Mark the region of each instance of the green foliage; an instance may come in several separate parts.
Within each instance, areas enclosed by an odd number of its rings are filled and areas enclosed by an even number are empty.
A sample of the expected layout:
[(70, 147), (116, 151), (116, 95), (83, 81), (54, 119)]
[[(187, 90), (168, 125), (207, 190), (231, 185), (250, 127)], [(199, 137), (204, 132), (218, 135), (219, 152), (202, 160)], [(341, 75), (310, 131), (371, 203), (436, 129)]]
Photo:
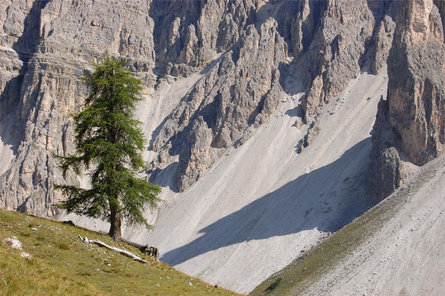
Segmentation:
[(106, 219), (111, 222), (110, 235), (118, 231), (117, 241), (120, 239), (120, 221), (122, 217), (130, 224), (141, 223), (150, 228), (142, 213), (144, 207), (148, 205), (152, 209), (156, 207), (161, 188), (137, 177), (138, 171), (144, 168), (144, 162), (141, 155), (145, 140), (140, 127), (141, 122), (132, 118), (136, 104), (140, 100), (141, 81), (134, 77), (124, 66), (125, 60), (112, 58), (107, 55), (105, 61), (95, 66), (95, 71), (90, 76), (82, 78), (91, 91), (85, 101), (82, 111), (74, 115), (76, 155), (58, 156), (64, 179), (71, 168), (78, 175), (84, 170), (88, 170), (92, 189), (85, 189), (70, 185), (56, 185), (55, 188), (61, 191), (69, 198), (59, 206), (70, 212), (97, 218)]

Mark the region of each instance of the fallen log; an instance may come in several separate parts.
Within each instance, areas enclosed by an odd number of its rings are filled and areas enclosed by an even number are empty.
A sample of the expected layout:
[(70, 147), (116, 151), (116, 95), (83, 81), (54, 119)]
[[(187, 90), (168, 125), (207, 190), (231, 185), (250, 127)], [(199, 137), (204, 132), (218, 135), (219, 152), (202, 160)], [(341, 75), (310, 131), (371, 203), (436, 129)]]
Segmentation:
[(89, 240), (86, 236), (85, 238), (79, 235), (79, 237), (83, 242), (88, 243), (93, 243), (106, 248), (110, 250), (114, 251), (131, 258), (139, 262), (144, 263), (148, 263), (147, 261), (132, 253), (128, 251), (118, 248), (111, 246), (110, 246), (99, 240)]
[(122, 239), (122, 241), (132, 246), (137, 248), (143, 253), (152, 257), (158, 262), (160, 254), (158, 248), (148, 245), (142, 245), (128, 240)]

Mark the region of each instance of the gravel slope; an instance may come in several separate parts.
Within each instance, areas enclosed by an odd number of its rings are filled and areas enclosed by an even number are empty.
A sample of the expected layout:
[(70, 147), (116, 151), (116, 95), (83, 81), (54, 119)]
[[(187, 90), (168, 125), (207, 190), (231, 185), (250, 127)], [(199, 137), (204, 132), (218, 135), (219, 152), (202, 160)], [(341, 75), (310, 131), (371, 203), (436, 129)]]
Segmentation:
[(304, 250), (311, 248), (324, 238), (362, 213), (366, 207), (363, 181), (366, 174), (371, 143), (369, 134), (375, 117), (377, 102), (386, 91), (387, 78), (383, 74), (376, 76), (362, 73), (339, 97), (332, 100), (322, 113), (316, 128), (318, 135), (301, 153), (297, 153), (297, 143), (305, 134), (307, 126), (297, 128), (293, 125), (297, 118), (299, 95), (283, 96), (281, 109), (269, 121), (258, 130), (248, 142), (224, 156), (201, 180), (184, 193), (173, 193), (168, 188), (170, 175), (167, 170), (156, 182), (167, 185), (164, 189), (163, 198), (167, 201), (155, 220), (155, 232), (148, 233), (140, 229), (127, 230), (127, 234), (132, 240), (157, 246), (162, 254), (161, 259), (182, 271), (214, 284), (242, 293), (247, 293), (262, 281), (288, 264)]
[(445, 175), (445, 157), (442, 156), (423, 167), (407, 183), (402, 189), (406, 192), (404, 197), (398, 192), (388, 198), (397, 198), (405, 202), (401, 208), (393, 213), (395, 215), (385, 225), (329, 272), (307, 290), (305, 295), (443, 295), (445, 291), (445, 229)]

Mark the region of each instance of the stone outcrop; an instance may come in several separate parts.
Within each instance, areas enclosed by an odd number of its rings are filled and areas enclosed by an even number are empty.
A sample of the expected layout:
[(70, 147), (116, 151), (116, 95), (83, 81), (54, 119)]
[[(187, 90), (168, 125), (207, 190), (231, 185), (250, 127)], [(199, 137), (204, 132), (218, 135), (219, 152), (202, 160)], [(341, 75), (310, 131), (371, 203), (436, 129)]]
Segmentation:
[(445, 19), (443, 2), (428, 0), (410, 0), (397, 3), (395, 22), (396, 26), (393, 43), (388, 60), (388, 74), (389, 78), (387, 102), (381, 103), (373, 137), (373, 149), (371, 155), (370, 177), (372, 185), (375, 189), (375, 199), (381, 200), (401, 184), (403, 177), (399, 155), (401, 153), (407, 156), (408, 160), (417, 165), (422, 165), (442, 153), (445, 141), (445, 51), (443, 23)]
[(244, 1), (209, 1), (205, 3), (198, 1), (188, 1), (176, 0), (172, 1), (154, 0), (150, 7), (150, 15), (154, 21), (154, 44), (156, 51), (157, 73), (163, 75), (186, 76), (198, 70), (212, 60), (217, 52), (223, 52), (228, 50), (237, 42), (247, 25), (253, 23), (255, 14), (253, 12), (261, 5), (262, 1), (254, 1), (250, 0)]
[(377, 27), (372, 40), (373, 48), (371, 48), (373, 57), (371, 60), (370, 71), (371, 73), (376, 74), (385, 66), (386, 66), (389, 53), (392, 46), (393, 37), (395, 29), (395, 23), (391, 16), (385, 15), (384, 17)]
[(401, 159), (401, 151), (397, 148), (400, 144), (400, 138), (391, 126), (389, 119), (389, 105), (387, 100), (382, 97), (378, 106), (378, 111), (375, 124), (373, 128), (372, 135), (373, 146), (371, 152), (370, 159), (368, 191), (370, 194), (371, 202), (376, 203), (393, 192), (403, 184), (403, 179), (406, 178), (406, 172), (403, 161)]

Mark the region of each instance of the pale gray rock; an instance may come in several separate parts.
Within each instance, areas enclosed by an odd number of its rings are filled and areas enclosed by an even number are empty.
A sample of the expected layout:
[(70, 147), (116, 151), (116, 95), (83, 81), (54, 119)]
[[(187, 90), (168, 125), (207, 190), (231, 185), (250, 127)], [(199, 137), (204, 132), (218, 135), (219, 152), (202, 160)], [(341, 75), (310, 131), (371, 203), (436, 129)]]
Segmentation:
[[(153, 150), (159, 152), (160, 157), (151, 165), (152, 169), (167, 167), (179, 157), (179, 164), (176, 178), (178, 190), (185, 190), (198, 179), (190, 176), (201, 176), (227, 148), (239, 146), (246, 141), (254, 128), (264, 122), (279, 104), (281, 87), (280, 78), (286, 67), (303, 67), (308, 90), (302, 101), (306, 122), (310, 123), (329, 99), (341, 91), (349, 81), (360, 73), (367, 58), (379, 61), (375, 63), (380, 68), (386, 61), (391, 41), (393, 28), (390, 18), (382, 19), (390, 6), (385, 3), (377, 1), (285, 1), (277, 3), (266, 3), (257, 10), (253, 4), (249, 9), (237, 2), (229, 2), (230, 13), (222, 19), (217, 50), (235, 43), (228, 54), (224, 54), (215, 67), (219, 68), (217, 74), (213, 68), (195, 87), (175, 110), (163, 125), (152, 146)], [(193, 129), (193, 121), (197, 119), (201, 113), (214, 135), (208, 150), (209, 156), (189, 162), (195, 143), (187, 140), (196, 138), (187, 136)], [(373, 57), (369, 44), (373, 38), (379, 40), (378, 49)], [(304, 138), (312, 140), (303, 142), (307, 146), (318, 133), (313, 133)], [(268, 32), (271, 28), (275, 30), (274, 35), (280, 38), (278, 43)], [(281, 48), (278, 55), (270, 49), (278, 46)], [(294, 58), (295, 63), (289, 66), (289, 57)], [(378, 18), (374, 16), (373, 12), (379, 10)], [(201, 172), (191, 173), (191, 167)], [(381, 21), (381, 30), (375, 29)], [(206, 165), (198, 165), (192, 162), (202, 162)], [(240, 31), (242, 23), (245, 27), (244, 31)], [(221, 34), (227, 34), (225, 38), (221, 38)], [(355, 17), (359, 11), (360, 18)]]
[[(64, 197), (53, 191), (53, 184), (63, 182), (52, 154), (73, 153), (71, 113), (79, 109), (87, 92), (80, 78), (92, 70), (91, 64), (102, 60), (105, 49), (112, 55), (128, 56), (128, 67), (141, 79), (147, 89), (155, 89), (165, 80), (200, 73), (203, 77), (195, 83), (157, 128), (149, 147), (157, 154), (150, 166), (152, 173), (168, 168), (175, 171), (175, 189), (185, 190), (200, 178), (222, 155), (246, 142), (260, 125), (264, 124), (279, 106), (284, 95), (294, 95), (294, 86), (283, 84), (287, 76), (298, 71), (305, 88), (301, 105), (304, 115), (296, 126), (312, 125), (325, 104), (363, 71), (378, 73), (389, 63), (389, 87), (385, 126), (389, 125), (401, 139), (387, 147), (377, 144), (374, 153), (377, 163), (392, 163), (391, 169), (384, 170), (373, 164), (374, 175), (390, 180), (385, 192), (392, 191), (403, 177), (403, 169), (398, 167), (400, 155), (405, 155), (416, 164), (421, 164), (442, 152), (444, 139), (443, 84), (443, 0), (408, 1), (404, 3), (389, 0), (263, 1), (259, 0), (193, 1), (132, 0), (62, 1), (5, 0), (0, 2), (0, 124), (13, 126), (1, 139), (13, 139), (14, 158), (6, 172), (0, 176), (0, 207), (18, 209), (42, 216), (57, 215), (57, 209), (52, 206)], [(309, 128), (305, 144), (309, 144), (318, 133)], [(375, 137), (386, 138), (375, 128)], [(76, 179), (71, 176), (68, 182), (75, 183)]]
[(405, 179), (407, 174), (400, 156), (400, 152), (397, 148), (400, 142), (400, 139), (391, 127), (388, 116), (389, 110), (389, 105), (387, 100), (382, 97), (379, 103), (377, 117), (372, 133), (372, 138), (373, 144), (370, 156), (369, 177), (367, 185), (371, 203), (377, 203), (390, 194), (403, 184), (403, 180)]
[(442, 10), (442, 16), (432, 0), (426, 0), (418, 1), (410, 0), (397, 3), (396, 12), (396, 26), (393, 43), (388, 59), (388, 97), (386, 102), (379, 108), (373, 138), (373, 146), (370, 161), (370, 181), (377, 201), (381, 200), (400, 186), (405, 175), (401, 166), (399, 154), (407, 155), (408, 160), (417, 165), (422, 165), (442, 153), (445, 141), (445, 50), (443, 28), (443, 5), (439, 6)]
[[(80, 108), (87, 91), (81, 79), (91, 68), (91, 63), (102, 59), (104, 50), (113, 55), (127, 55), (129, 67), (149, 85), (155, 84), (152, 69), (155, 66), (152, 35), (153, 23), (149, 16), (149, 3), (145, 1), (96, 1), (92, 2), (42, 1), (11, 1), (11, 8), (6, 8), (6, 17), (2, 17), (4, 34), (2, 51), (13, 58), (4, 60), (1, 77), (7, 79), (0, 82), (2, 86), (0, 124), (4, 124), (13, 113), (13, 128), (10, 132), (17, 141), (14, 152), (15, 156), (10, 167), (0, 178), (0, 206), (7, 209), (16, 209), (40, 216), (53, 216), (59, 212), (54, 206), (63, 198), (60, 193), (53, 190), (53, 185), (64, 182), (52, 153), (62, 155), (73, 152), (71, 114)], [(24, 17), (17, 13), (17, 9), (23, 10)], [(69, 183), (76, 183), (75, 179), (70, 177)], [(17, 33), (20, 28), (21, 34)]]
[[(310, 122), (313, 118), (329, 100), (332, 97), (338, 94), (345, 87), (348, 82), (359, 74), (366, 58), (367, 42), (372, 38), (376, 22), (371, 10), (368, 6), (370, 1), (360, 0), (354, 1), (342, 0), (340, 1), (327, 1), (326, 11), (322, 15), (318, 25), (318, 29), (315, 34), (307, 52), (304, 58), (307, 59), (308, 67), (305, 78), (305, 82), (309, 89), (303, 98), (302, 103), (305, 113), (305, 121)], [(314, 34), (310, 31), (310, 35)]]
[(15, 249), (22, 250), (22, 244), (18, 239), (18, 238), (14, 236), (11, 238), (5, 238), (2, 242), (8, 245), (12, 248)]
[[(240, 144), (248, 139), (250, 131), (249, 127), (262, 122), (263, 118), (269, 116), (277, 108), (281, 90), (278, 67), (280, 62), (286, 58), (287, 49), (286, 44), (277, 31), (277, 22), (270, 18), (257, 29), (253, 24), (249, 26), (236, 47), (222, 56), (220, 60), (194, 87), (186, 96), (168, 118), (153, 143), (152, 150), (157, 151), (168, 151), (171, 156), (179, 155), (179, 164), (177, 172), (177, 184), (179, 190), (184, 190), (194, 183), (215, 161), (225, 150), (231, 147), (236, 143)], [(167, 163), (159, 163), (166, 158), (159, 159), (157, 163), (152, 164), (153, 167), (166, 167), (174, 158), (167, 158)]]
[(397, 26), (393, 47), (391, 51), (388, 70), (389, 78), (388, 98), (390, 111), (389, 116), (390, 123), (401, 137), (400, 149), (406, 153), (412, 162), (418, 165), (422, 165), (433, 158), (437, 157), (442, 151), (445, 138), (445, 50), (443, 28), (439, 11), (432, 1), (425, 0), (423, 1), (408, 1), (399, 7), (396, 19)]
[(387, 14), (380, 23), (377, 28), (377, 32), (374, 34), (373, 41), (374, 48), (372, 49), (374, 57), (371, 61), (371, 66), (370, 73), (377, 74), (387, 63), (389, 52), (392, 46), (394, 32), (395, 30), (395, 23), (392, 18)]
[(302, 53), (309, 49), (309, 47), (313, 40), (317, 31), (318, 31), (321, 18), (325, 11), (327, 5), (327, 1), (319, 2), (319, 3), (309, 0), (306, 0), (298, 2), (298, 11), (291, 23), (290, 42), (291, 46), (291, 50), (294, 57), (299, 57), (301, 53)]

